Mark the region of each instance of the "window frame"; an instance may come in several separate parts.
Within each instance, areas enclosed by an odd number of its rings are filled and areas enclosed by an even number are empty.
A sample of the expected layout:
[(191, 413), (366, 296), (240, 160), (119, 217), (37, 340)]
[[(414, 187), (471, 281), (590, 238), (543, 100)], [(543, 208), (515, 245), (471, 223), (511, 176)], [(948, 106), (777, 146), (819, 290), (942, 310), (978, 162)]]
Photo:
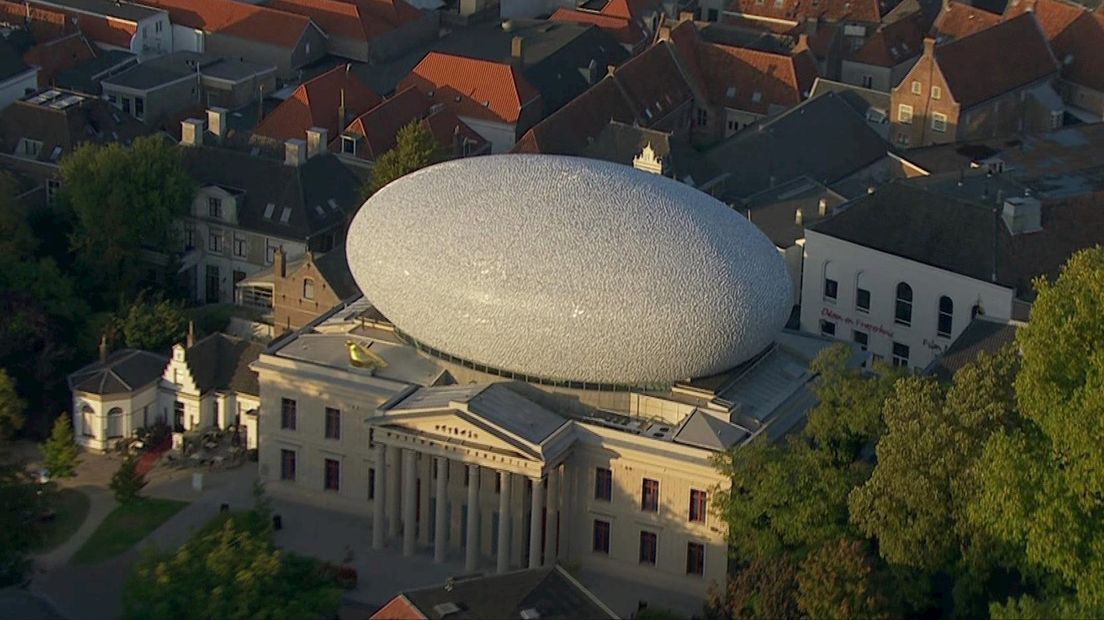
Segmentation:
[[(952, 336), (954, 324), (954, 306), (953, 299), (946, 295), (942, 295), (938, 300), (937, 313), (937, 328), (936, 332), (937, 336), (948, 339)], [(944, 329), (944, 320), (946, 320), (946, 329)]]
[(592, 552), (610, 555), (612, 527), (611, 522), (603, 519), (594, 519), (592, 526)]
[(281, 481), (295, 482), (297, 479), (297, 455), (295, 450), (285, 448), (281, 448), (280, 454), (281, 458), (280, 471)]
[(705, 524), (707, 519), (708, 507), (708, 491), (690, 488), (690, 501), (688, 515), (688, 522)]
[(934, 100), (941, 100), (941, 87), (932, 85), (930, 93), (930, 98)]
[(914, 294), (911, 286), (904, 282), (899, 282), (895, 289), (894, 323), (902, 326), (911, 327), (911, 322), (913, 312)]
[(823, 286), (823, 299), (834, 302), (838, 300), (838, 293), (839, 285), (838, 281), (827, 276), (825, 276)]
[(281, 430), (289, 430), (293, 431), (297, 430), (297, 400), (283, 397), (281, 399), (281, 421)]
[(658, 557), (658, 533), (647, 530), (641, 530), (639, 537), (639, 548), (638, 563), (645, 565), (656, 566)]
[(233, 256), (240, 258), (246, 258), (248, 254), (247, 241), (244, 236), (239, 235), (235, 232), (233, 235)]
[[(862, 351), (868, 351), (869, 347), (869, 334), (860, 330), (854, 329), (852, 331), (852, 341), (859, 344)], [(859, 336), (863, 337), (860, 340)]]
[(659, 513), (659, 501), (660, 485), (658, 480), (646, 478), (642, 478), (640, 510), (646, 512)]
[(693, 541), (687, 541), (687, 551), (686, 574), (691, 575), (704, 577), (706, 547), (704, 543)]
[(594, 499), (599, 501), (612, 502), (612, 469), (601, 467), (595, 467), (595, 478)]
[(947, 129), (947, 117), (945, 114), (938, 112), (932, 112), (931, 119), (931, 129), (936, 132), (945, 133)]
[(820, 319), (819, 323), (820, 333), (821, 336), (835, 338), (837, 333), (836, 328), (836, 323), (832, 321), (824, 319)]
[(324, 407), (324, 438), (328, 440), (341, 440), (341, 410), (333, 407)]
[(340, 493), (340, 460), (328, 458), (324, 458), (323, 477), (323, 490)]
[[(908, 368), (911, 351), (909, 346), (893, 340), (891, 348), (892, 366), (899, 368)], [(903, 356), (898, 349), (899, 347), (904, 349)]]
[[(856, 287), (856, 294), (855, 307), (856, 311), (865, 314), (869, 314), (871, 305), (871, 294), (869, 290), (861, 287)], [(865, 306), (863, 303), (865, 296)]]
[(923, 91), (923, 84), (917, 80), (913, 80), (910, 85), (911, 93), (915, 95), (922, 95)]
[(307, 300), (315, 300), (315, 294), (314, 279), (309, 277), (304, 277), (302, 284), (302, 297)]
[[(914, 111), (912, 106), (907, 104), (898, 104), (898, 123), (905, 125), (912, 125), (914, 116)], [(907, 121), (906, 118), (906, 110), (907, 112)]]
[(208, 228), (208, 251), (214, 253), (219, 254), (223, 254), (223, 235), (221, 229), (212, 228)]

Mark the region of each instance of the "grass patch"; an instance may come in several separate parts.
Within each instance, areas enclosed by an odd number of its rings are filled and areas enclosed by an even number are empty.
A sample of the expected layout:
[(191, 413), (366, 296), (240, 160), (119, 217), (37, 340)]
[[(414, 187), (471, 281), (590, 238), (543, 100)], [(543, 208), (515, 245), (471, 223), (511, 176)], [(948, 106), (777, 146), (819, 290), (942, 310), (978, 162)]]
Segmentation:
[(72, 558), (73, 563), (86, 564), (101, 561), (118, 555), (128, 550), (187, 505), (187, 502), (154, 498), (140, 498), (128, 504), (120, 505), (111, 512)]
[(43, 525), (43, 537), (40, 544), (31, 550), (38, 553), (53, 550), (68, 540), (76, 532), (87, 517), (90, 507), (90, 499), (82, 492), (69, 488), (59, 490), (53, 497), (51, 501), (51, 508), (54, 513), (54, 518)]

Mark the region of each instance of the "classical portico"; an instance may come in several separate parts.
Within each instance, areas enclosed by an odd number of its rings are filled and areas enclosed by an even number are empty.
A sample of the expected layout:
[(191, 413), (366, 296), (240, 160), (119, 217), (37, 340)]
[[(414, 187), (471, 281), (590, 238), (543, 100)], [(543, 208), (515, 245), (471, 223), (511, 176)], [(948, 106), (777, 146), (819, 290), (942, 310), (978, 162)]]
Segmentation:
[(496, 572), (554, 563), (558, 553), (563, 464), (573, 443), (569, 421), (498, 384), (427, 389), (411, 387), (382, 405), (367, 422), (371, 429), (376, 495), (373, 507), (373, 546), (380, 549), (388, 543), (401, 545), (404, 556), (432, 546), (434, 560), (444, 562), (450, 550), (462, 551), (467, 572), (494, 565)]

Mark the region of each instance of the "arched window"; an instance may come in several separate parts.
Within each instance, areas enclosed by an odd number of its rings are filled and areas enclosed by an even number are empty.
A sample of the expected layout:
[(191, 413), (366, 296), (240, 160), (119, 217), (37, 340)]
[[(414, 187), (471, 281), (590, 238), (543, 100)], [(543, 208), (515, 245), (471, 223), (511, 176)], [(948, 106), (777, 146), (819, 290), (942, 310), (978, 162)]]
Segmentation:
[(107, 438), (114, 438), (121, 437), (124, 435), (123, 422), (123, 410), (117, 406), (109, 410), (107, 416)]
[(859, 272), (856, 276), (856, 284), (855, 307), (858, 312), (869, 313), (871, 305), (871, 296), (868, 282), (870, 278), (865, 276), (863, 272)]
[(304, 278), (303, 283), (303, 298), (310, 300), (314, 300), (314, 284), (313, 279), (309, 278)]
[(937, 335), (946, 338), (950, 338), (953, 330), (953, 315), (954, 307), (953, 300), (947, 296), (941, 296), (939, 300), (938, 314)]
[(895, 317), (895, 323), (907, 326), (911, 325), (913, 295), (911, 287), (907, 284), (902, 282), (897, 285), (896, 292)]
[(837, 276), (835, 267), (830, 261), (825, 263), (824, 270), (823, 296), (825, 300), (836, 302), (838, 295), (838, 276)]
[(81, 410), (81, 431), (84, 436), (91, 437), (95, 436), (94, 427), (95, 429), (95, 413), (93, 408), (89, 404), (84, 404)]

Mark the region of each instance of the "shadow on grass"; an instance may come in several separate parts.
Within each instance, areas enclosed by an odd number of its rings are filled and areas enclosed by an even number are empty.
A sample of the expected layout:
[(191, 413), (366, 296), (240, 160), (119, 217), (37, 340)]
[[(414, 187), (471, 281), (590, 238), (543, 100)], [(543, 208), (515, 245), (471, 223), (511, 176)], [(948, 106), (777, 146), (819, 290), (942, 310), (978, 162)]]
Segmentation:
[(51, 500), (50, 508), (52, 513), (52, 518), (43, 526), (43, 537), (39, 544), (31, 550), (35, 553), (43, 553), (51, 551), (69, 540), (85, 521), (90, 509), (90, 498), (85, 494), (75, 489), (65, 488), (59, 490)]
[(154, 530), (186, 506), (188, 502), (156, 498), (141, 498), (132, 502), (118, 506), (109, 514), (80, 549), (76, 552), (71, 561), (77, 564), (88, 564), (114, 557), (130, 549)]

